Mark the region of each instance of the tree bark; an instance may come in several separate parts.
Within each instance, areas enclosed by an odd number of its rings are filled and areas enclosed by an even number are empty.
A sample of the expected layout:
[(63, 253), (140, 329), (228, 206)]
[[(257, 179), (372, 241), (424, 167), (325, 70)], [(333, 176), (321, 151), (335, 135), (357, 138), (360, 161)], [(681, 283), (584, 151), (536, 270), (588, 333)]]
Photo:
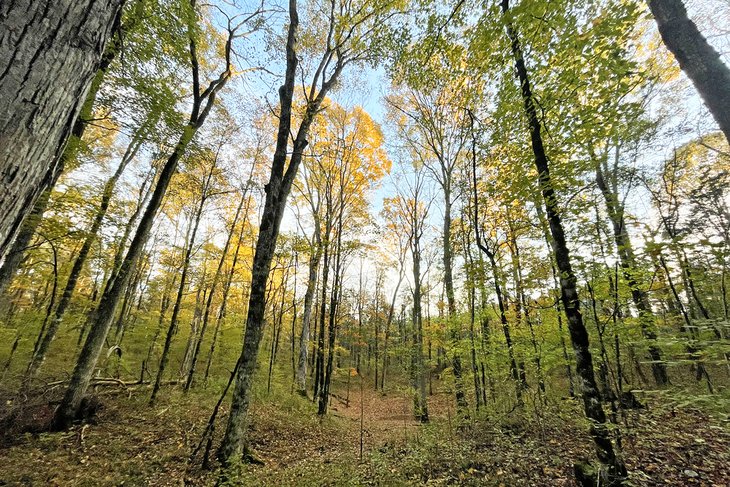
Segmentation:
[(30, 212), (40, 193), (47, 188), (53, 178), (67, 142), (86, 97), (106, 46), (119, 20), (123, 0), (61, 0), (53, 1), (7, 0), (0, 7), (0, 93), (5, 94), (0, 99), (0, 209), (0, 260), (8, 252), (26, 214)]
[(56, 166), (51, 174), (47, 185), (36, 200), (31, 211), (24, 218), (15, 239), (10, 247), (0, 268), (0, 294), (3, 294), (23, 260), (23, 256), (40, 223), (49, 203), (53, 188), (65, 168), (76, 158), (80, 143), (93, 110), (97, 95), (111, 63), (116, 57), (121, 45), (120, 34), (121, 28), (115, 30), (113, 37), (105, 51), (80, 111), (79, 115), (73, 125), (69, 139)]
[(664, 43), (677, 60), (683, 72), (689, 77), (728, 141), (730, 143), (730, 70), (722, 61), (718, 52), (710, 45), (694, 23), (689, 18), (682, 0), (648, 0), (649, 7), (657, 23), (658, 29)]

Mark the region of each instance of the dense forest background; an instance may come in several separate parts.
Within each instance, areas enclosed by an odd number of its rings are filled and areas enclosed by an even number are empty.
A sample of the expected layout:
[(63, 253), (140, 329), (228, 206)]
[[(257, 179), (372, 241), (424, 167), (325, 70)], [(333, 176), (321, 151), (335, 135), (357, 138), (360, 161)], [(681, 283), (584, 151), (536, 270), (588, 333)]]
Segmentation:
[(63, 1), (66, 11), (50, 2), (12, 0), (0, 8), (0, 92), (8, 95), (0, 108), (0, 167), (3, 177), (0, 265), (0, 484), (25, 485), (573, 485), (723, 485), (730, 477), (730, 145), (729, 4), (722, 0), (505, 0), (476, 3), (393, 0), (290, 0), (286, 2), (158, 0)]

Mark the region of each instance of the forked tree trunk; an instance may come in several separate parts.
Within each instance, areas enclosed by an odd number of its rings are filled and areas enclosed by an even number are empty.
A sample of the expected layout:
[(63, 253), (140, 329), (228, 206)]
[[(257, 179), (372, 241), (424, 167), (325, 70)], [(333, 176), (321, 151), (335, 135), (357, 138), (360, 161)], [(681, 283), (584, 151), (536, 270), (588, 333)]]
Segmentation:
[(7, 253), (26, 215), (31, 211), (38, 196), (50, 184), (105, 50), (106, 45), (118, 23), (123, 0), (41, 0), (4, 0), (0, 6), (0, 93), (4, 93), (0, 100), (0, 209), (0, 260)]
[(226, 431), (218, 453), (220, 459), (226, 466), (243, 454), (246, 442), (246, 428), (253, 376), (256, 366), (264, 325), (265, 295), (268, 278), (287, 198), (302, 159), (310, 127), (325, 97), (339, 77), (345, 65), (345, 60), (338, 58), (330, 77), (321, 79), (320, 91), (307, 105), (291, 151), (288, 150), (291, 133), (292, 104), (295, 89), (298, 60), (296, 49), (298, 25), (298, 16), (296, 0), (289, 0), (289, 22), (286, 47), (286, 70), (284, 84), (279, 88), (280, 110), (275, 153), (273, 157), (270, 179), (265, 188), (266, 195), (252, 267), (251, 287), (242, 352)]

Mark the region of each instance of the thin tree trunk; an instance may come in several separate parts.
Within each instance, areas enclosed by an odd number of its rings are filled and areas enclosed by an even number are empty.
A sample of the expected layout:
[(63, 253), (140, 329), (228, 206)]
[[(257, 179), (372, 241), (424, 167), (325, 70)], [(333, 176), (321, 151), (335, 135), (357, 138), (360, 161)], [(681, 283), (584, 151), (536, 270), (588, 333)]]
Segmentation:
[(429, 415), (426, 397), (426, 379), (423, 355), (422, 318), (421, 301), (421, 281), (420, 264), (421, 258), (419, 242), (420, 238), (417, 219), (418, 203), (417, 198), (414, 203), (413, 228), (413, 234), (411, 240), (414, 285), (413, 296), (413, 324), (411, 349), (412, 357), (412, 385), (414, 389), (414, 418), (423, 424), (429, 421)]
[(231, 264), (231, 268), (228, 273), (227, 279), (224, 286), (221, 298), (221, 304), (217, 315), (215, 327), (208, 356), (204, 377), (204, 384), (207, 384), (219, 334), (221, 325), (226, 316), (227, 306), (227, 302), (233, 279), (236, 269), (240, 253), (241, 246), (248, 219), (248, 215), (250, 199), (247, 197), (246, 207), (244, 213), (244, 219), (241, 224), (241, 228), (238, 235), (238, 239)]
[(202, 343), (206, 333), (215, 292), (230, 246), (237, 222), (242, 210), (244, 204), (247, 199), (247, 191), (244, 191), (238, 206), (233, 220), (216, 269), (207, 298), (203, 315), (199, 337), (195, 345), (187, 375), (184, 390), (187, 391), (192, 387), (194, 378), (195, 370)]
[[(215, 101), (217, 95), (232, 75), (228, 64), (220, 77), (211, 83), (202, 96), (198, 82), (198, 66), (194, 36), (190, 35), (190, 48), (195, 82), (193, 91), (194, 99), (190, 119), (173, 150), (162, 169), (153, 193), (138, 226), (137, 230), (123, 261), (117, 277), (108, 290), (103, 295), (96, 310), (89, 318), (90, 332), (79, 357), (63, 400), (55, 412), (52, 429), (65, 429), (76, 418), (111, 325), (112, 320), (120, 298), (128, 283), (133, 269), (149, 236), (157, 211), (160, 207), (168, 186), (192, 138), (205, 121)], [(230, 37), (226, 47), (230, 49)]]
[(401, 261), (399, 267), (398, 281), (397, 282), (392, 297), (385, 325), (385, 332), (383, 346), (383, 362), (381, 372), (380, 387), (382, 392), (384, 389), (384, 384), (388, 359), (388, 342), (390, 335), (390, 330), (392, 322), (394, 318), (396, 301), (398, 292), (404, 278), (404, 268), (402, 260)]
[(312, 316), (313, 303), (317, 285), (318, 272), (322, 249), (321, 248), (321, 238), (319, 235), (319, 223), (315, 220), (314, 243), (310, 260), (307, 287), (304, 298), (304, 306), (302, 318), (302, 330), (299, 342), (299, 353), (296, 376), (296, 386), (297, 390), (301, 395), (306, 396), (306, 381), (308, 358), (308, 351), (310, 336), (310, 323)]
[(596, 168), (596, 182), (604, 197), (608, 216), (612, 223), (614, 238), (623, 273), (632, 295), (632, 300), (639, 313), (639, 321), (643, 337), (649, 342), (648, 350), (652, 361), (651, 367), (656, 384), (661, 387), (668, 385), (669, 381), (666, 366), (663, 360), (661, 351), (656, 344), (657, 336), (653, 328), (653, 315), (646, 290), (642, 290), (637, 275), (637, 267), (632, 244), (625, 225), (623, 206), (618, 200), (618, 196), (608, 185), (605, 172), (601, 165), (601, 161), (597, 161)]
[(461, 358), (459, 351), (460, 332), (459, 321), (455, 319), (456, 315), (456, 305), (454, 293), (453, 277), (452, 272), (453, 263), (451, 239), (451, 190), (447, 183), (443, 185), (445, 202), (444, 215), (442, 248), (443, 254), (444, 276), (444, 282), (448, 308), (448, 325), (450, 332), (450, 337), (452, 344), (452, 366), (455, 384), (455, 393), (457, 405), (462, 414), (466, 414), (468, 406), (464, 392), (462, 367)]
[(187, 283), (187, 276), (200, 222), (203, 214), (204, 206), (208, 196), (207, 192), (209, 188), (210, 180), (214, 171), (215, 165), (211, 165), (210, 171), (205, 182), (201, 188), (202, 194), (193, 219), (191, 223), (192, 227), (189, 238), (186, 242), (185, 252), (183, 258), (183, 264), (178, 292), (173, 307), (170, 323), (166, 337), (161, 357), (157, 375), (150, 399), (149, 404), (154, 404), (158, 392), (161, 385), (164, 373), (169, 357), (169, 353), (172, 340), (177, 331), (179, 314)]
[(333, 362), (336, 339), (337, 325), (337, 314), (341, 289), (342, 271), (342, 248), (343, 214), (344, 208), (341, 201), (338, 220), (335, 250), (336, 253), (333, 277), (333, 283), (330, 300), (328, 326), (328, 346), (326, 367), (323, 372), (323, 379), (319, 396), (318, 407), (318, 414), (321, 416), (327, 413), (333, 369)]

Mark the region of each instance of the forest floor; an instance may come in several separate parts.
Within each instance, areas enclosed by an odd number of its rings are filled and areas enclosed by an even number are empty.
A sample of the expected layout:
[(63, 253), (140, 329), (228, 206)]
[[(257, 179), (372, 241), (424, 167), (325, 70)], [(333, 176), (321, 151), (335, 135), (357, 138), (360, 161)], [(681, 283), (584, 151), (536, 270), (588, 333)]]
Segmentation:
[[(573, 485), (572, 464), (593, 455), (578, 402), (570, 399), (537, 406), (528, 400), (524, 408), (482, 415), (456, 425), (452, 398), (443, 392), (428, 397), (432, 423), (423, 426), (412, 420), (410, 399), (401, 391), (374, 392), (371, 385), (360, 390), (357, 378), (348, 387), (339, 383), (327, 417), (318, 419), (314, 404), (288, 391), (257, 392), (252, 409), (251, 447), (257, 463), (244, 465), (236, 475), (229, 476), (230, 485), (443, 485), (546, 486)], [(148, 406), (149, 389), (143, 387), (102, 386), (96, 390), (102, 406), (93, 422), (59, 433), (34, 433), (50, 416), (54, 391), (43, 396), (45, 402), (29, 405), (13, 422), (0, 425), (0, 485), (152, 485), (213, 485), (218, 473), (200, 468), (200, 455), (190, 464), (189, 456), (199, 441), (216, 399), (213, 386), (186, 394), (171, 386), (154, 407)], [(709, 416), (694, 408), (654, 407), (628, 413), (622, 425), (623, 450), (633, 485), (673, 485), (730, 486), (730, 430), (726, 416)], [(5, 395), (0, 418), (13, 407), (12, 397)], [(218, 439), (223, 429), (226, 410), (222, 410), (217, 429)], [(363, 452), (360, 457), (361, 423)]]

